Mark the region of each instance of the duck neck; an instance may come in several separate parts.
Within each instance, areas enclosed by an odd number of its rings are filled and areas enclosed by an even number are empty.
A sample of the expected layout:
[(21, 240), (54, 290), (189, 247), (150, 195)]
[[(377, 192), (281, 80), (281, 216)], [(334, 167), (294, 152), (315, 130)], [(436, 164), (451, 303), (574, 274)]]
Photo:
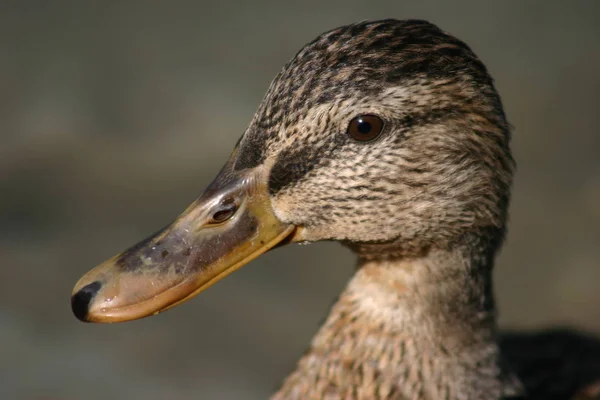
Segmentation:
[(311, 394), (330, 392), (342, 398), (362, 393), (364, 398), (415, 399), (459, 398), (464, 399), (503, 399), (520, 393), (519, 385), (501, 359), (497, 339), (496, 315), (492, 287), (492, 269), (493, 257), (484, 257), (456, 249), (452, 250), (432, 250), (422, 257), (386, 260), (359, 261), (358, 269), (313, 340), (311, 348), (299, 363), (298, 368), (286, 381), (278, 398), (311, 398)]

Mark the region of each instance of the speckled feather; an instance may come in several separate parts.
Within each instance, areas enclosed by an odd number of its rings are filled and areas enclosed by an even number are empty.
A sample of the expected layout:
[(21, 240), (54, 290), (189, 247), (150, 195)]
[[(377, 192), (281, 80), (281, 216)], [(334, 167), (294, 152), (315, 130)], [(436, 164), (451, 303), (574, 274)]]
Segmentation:
[[(548, 337), (524, 339), (514, 336), (499, 340), (492, 287), (492, 264), (504, 238), (514, 165), (510, 150), (510, 131), (501, 103), (487, 69), (466, 44), (425, 21), (386, 20), (353, 24), (326, 32), (304, 47), (277, 75), (239, 144), (236, 170), (263, 166), (270, 170), (268, 181), (274, 213), (284, 222), (298, 225), (300, 238), (307, 241), (340, 240), (360, 256), (357, 271), (296, 368), (273, 399), (517, 399), (528, 393), (535, 399), (565, 399), (600, 377), (598, 342), (588, 339), (590, 352), (580, 353), (582, 370), (568, 369), (558, 358), (549, 367), (529, 368), (537, 359), (548, 360), (544, 352), (564, 348), (567, 340), (579, 342), (572, 334), (554, 335), (542, 348), (534, 345)], [(351, 119), (362, 114), (378, 114), (385, 122), (383, 133), (375, 141), (361, 144), (345, 133)], [(551, 393), (540, 389), (543, 384), (553, 388)]]

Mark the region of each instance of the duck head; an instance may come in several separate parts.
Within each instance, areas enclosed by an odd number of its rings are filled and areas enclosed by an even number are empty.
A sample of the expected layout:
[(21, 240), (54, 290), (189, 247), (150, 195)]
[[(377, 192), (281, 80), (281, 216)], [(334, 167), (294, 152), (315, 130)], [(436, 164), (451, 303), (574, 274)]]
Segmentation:
[(275, 78), (259, 108), (222, 171), (201, 196), (169, 226), (88, 272), (75, 286), (72, 297), (74, 315), (84, 321), (111, 322), (130, 320), (154, 314), (187, 300), (272, 247), (282, 243), (337, 240), (353, 248), (362, 259), (417, 257), (435, 247), (447, 248), (475, 236), (484, 239), (486, 253), (493, 256), (502, 239), (514, 165), (509, 148), (510, 133), (499, 99), (487, 70), (466, 44), (427, 22), (388, 20), (358, 23), (326, 32), (304, 47)]

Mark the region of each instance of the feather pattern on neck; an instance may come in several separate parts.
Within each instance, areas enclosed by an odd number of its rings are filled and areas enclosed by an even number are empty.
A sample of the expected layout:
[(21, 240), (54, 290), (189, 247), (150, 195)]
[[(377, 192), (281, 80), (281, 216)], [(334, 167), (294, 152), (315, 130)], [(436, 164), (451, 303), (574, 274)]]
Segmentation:
[(310, 348), (273, 399), (351, 398), (356, 399), (498, 399), (520, 394), (522, 389), (501, 358), (497, 341), (497, 330), (490, 274), (481, 274), (482, 269), (492, 270), (488, 265), (472, 265), (474, 258), (465, 257), (459, 249), (451, 251), (433, 250), (418, 259), (375, 260), (362, 261), (356, 273), (332, 309), (327, 319), (313, 340)]

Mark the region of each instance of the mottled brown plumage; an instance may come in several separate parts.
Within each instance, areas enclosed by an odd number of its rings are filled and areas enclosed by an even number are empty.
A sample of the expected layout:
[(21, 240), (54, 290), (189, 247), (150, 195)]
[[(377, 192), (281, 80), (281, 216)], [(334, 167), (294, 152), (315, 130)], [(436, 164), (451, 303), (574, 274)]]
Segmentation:
[[(349, 246), (359, 256), (358, 270), (294, 371), (285, 381), (273, 399), (506, 399), (511, 398), (566, 399), (600, 377), (600, 345), (594, 340), (566, 332), (533, 336), (499, 336), (492, 290), (492, 266), (504, 236), (514, 164), (510, 150), (510, 132), (497, 91), (485, 67), (466, 44), (425, 21), (386, 20), (349, 25), (325, 33), (304, 47), (283, 69), (271, 85), (255, 117), (239, 143), (236, 170), (266, 166), (270, 169), (268, 183), (274, 212), (281, 221), (299, 226), (298, 238), (306, 241), (337, 240)], [(360, 114), (376, 114), (385, 121), (384, 131), (377, 140), (363, 144), (345, 134), (350, 120)]]
[(184, 302), (272, 247), (283, 242), (340, 241), (358, 255), (358, 269), (296, 367), (274, 396), (274, 400), (343, 399), (435, 400), (440, 399), (589, 399), (600, 394), (600, 341), (568, 331), (502, 335), (498, 332), (492, 284), (493, 263), (504, 238), (514, 165), (510, 149), (510, 131), (498, 94), (484, 65), (464, 43), (427, 22), (386, 20), (359, 23), (328, 31), (303, 48), (275, 78), (250, 125), (224, 168), (204, 193), (169, 226), (88, 272), (76, 284), (70, 301), (74, 313), (81, 321), (118, 322), (152, 315)]

